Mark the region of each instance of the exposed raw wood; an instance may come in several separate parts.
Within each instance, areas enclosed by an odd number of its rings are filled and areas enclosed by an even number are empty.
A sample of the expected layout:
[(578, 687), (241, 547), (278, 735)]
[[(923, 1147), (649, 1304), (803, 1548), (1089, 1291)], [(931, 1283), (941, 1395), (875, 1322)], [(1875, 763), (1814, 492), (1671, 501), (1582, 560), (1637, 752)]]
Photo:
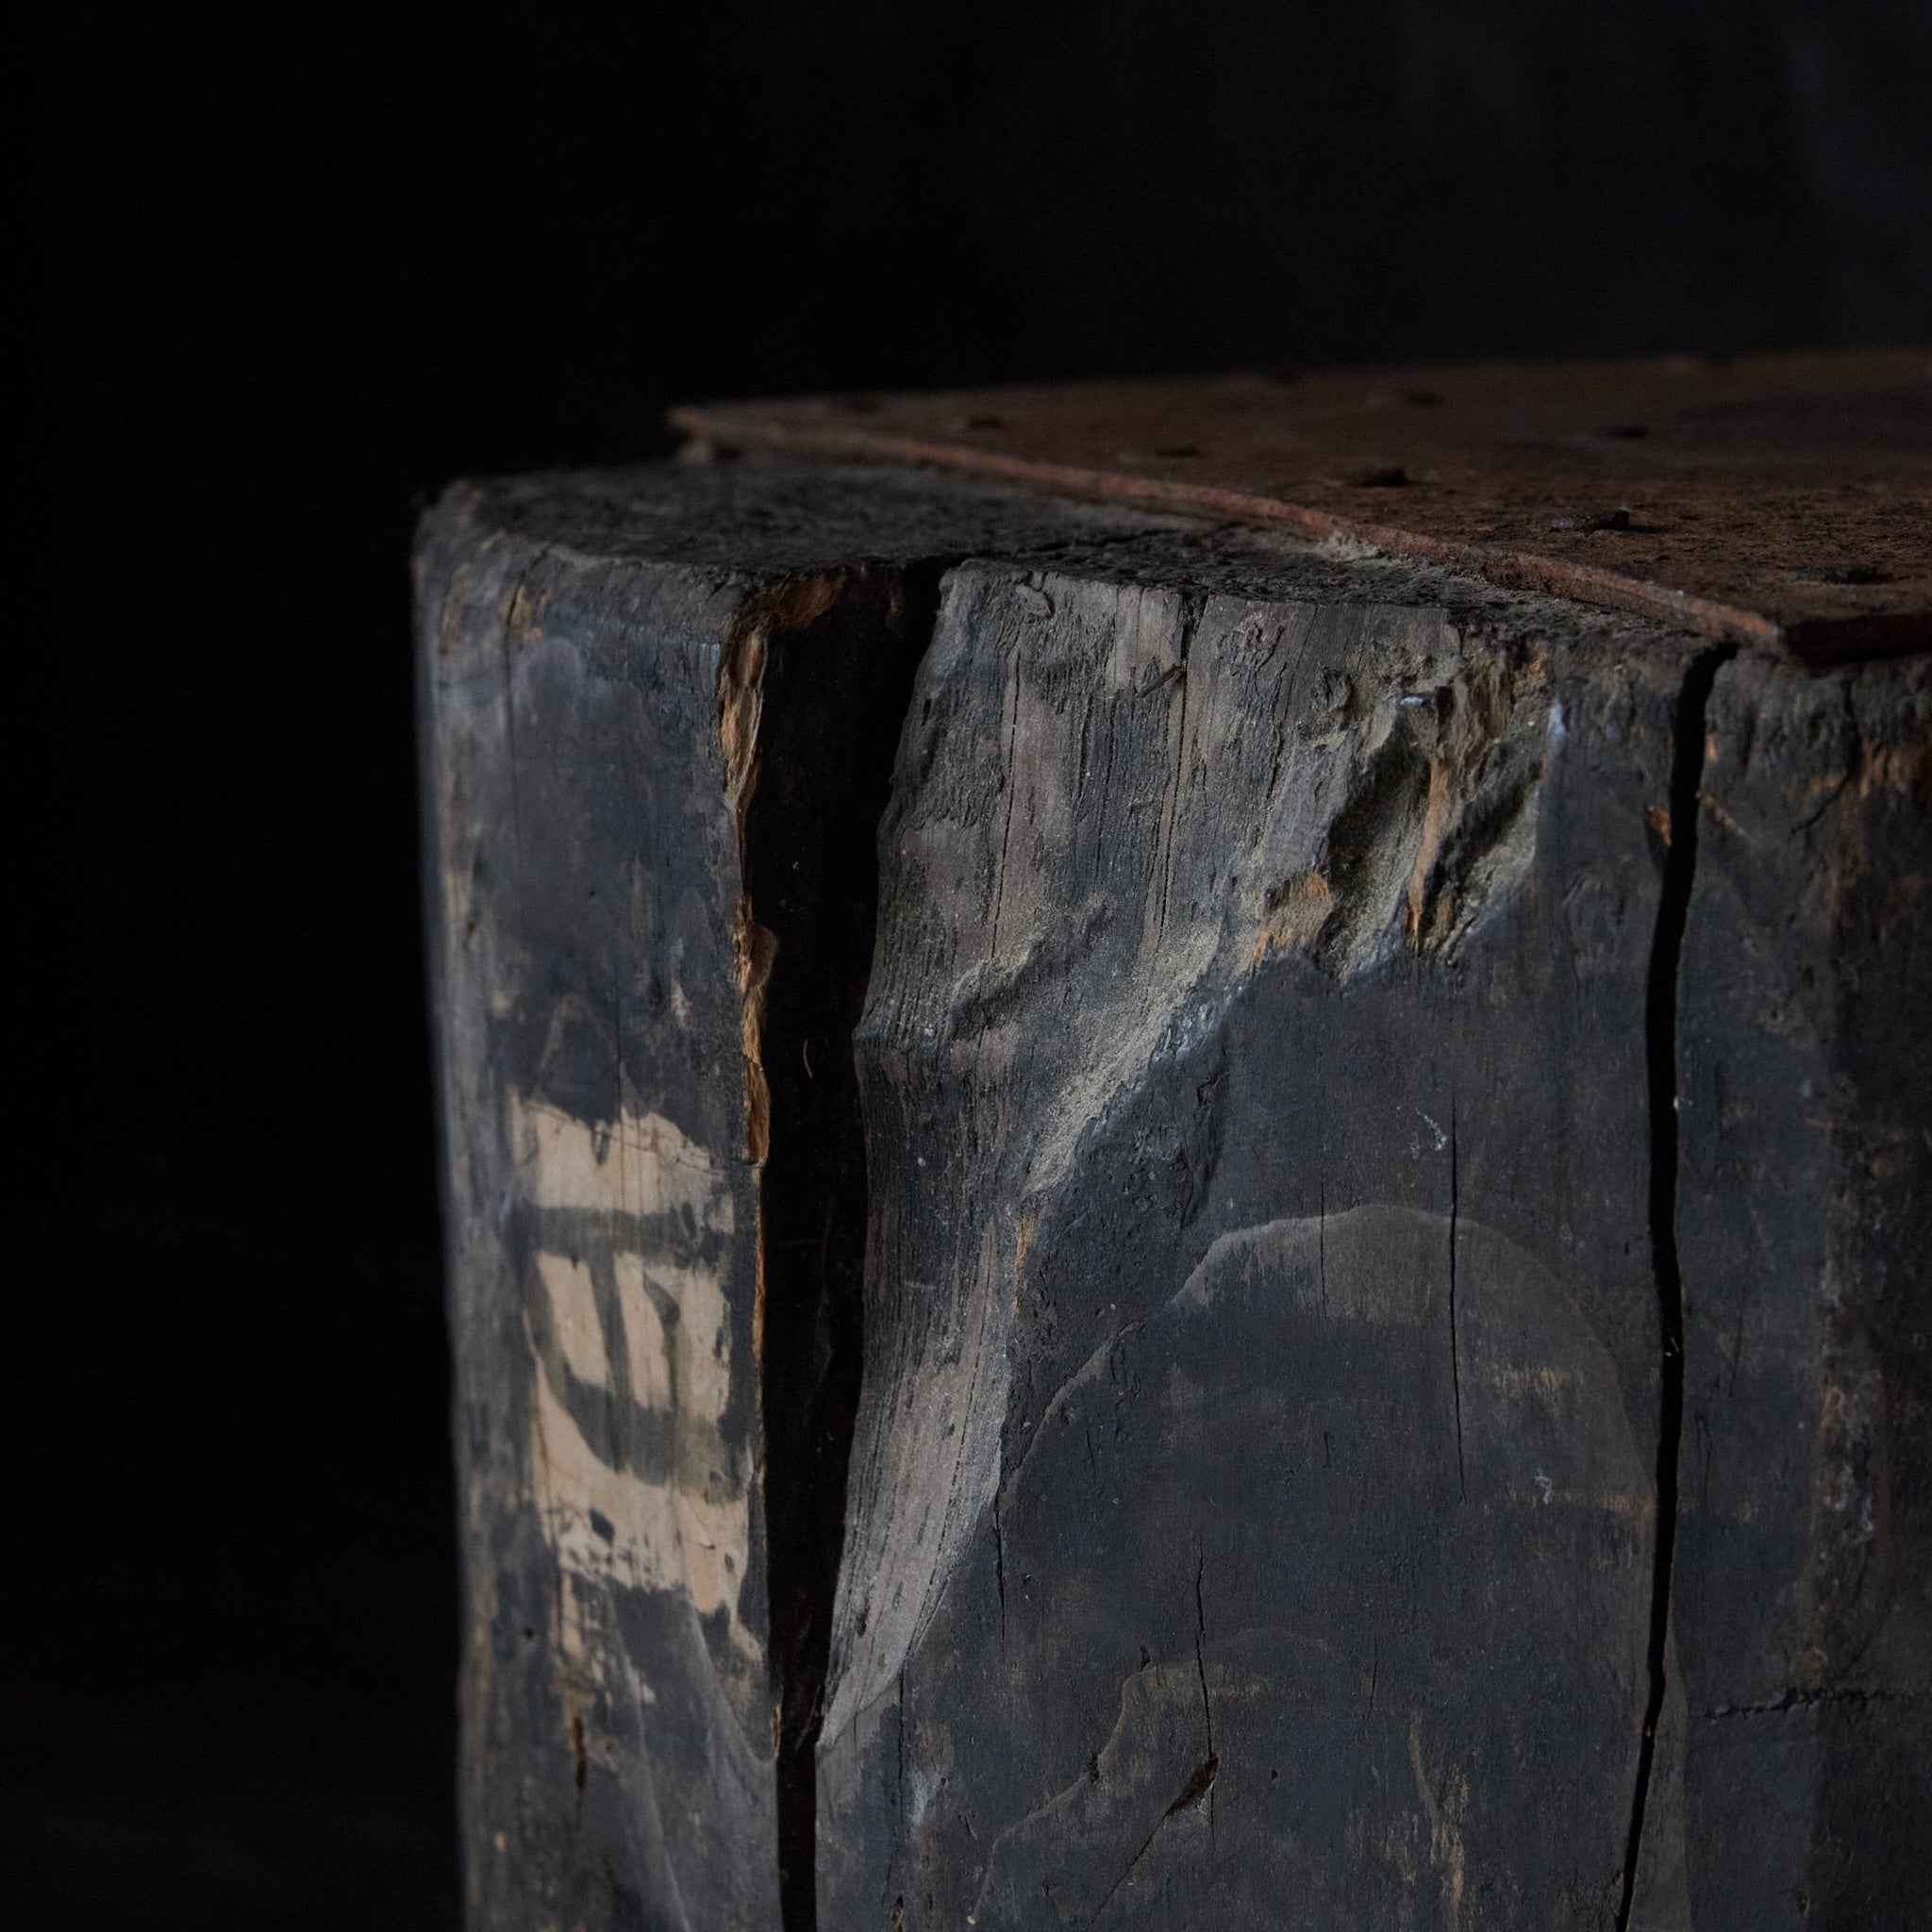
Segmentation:
[(456, 489), (425, 519), (418, 558), (431, 956), (440, 1036), (466, 1595), (462, 1795), (472, 1925), (775, 1927), (782, 1889), (810, 1901), (811, 1761), (849, 1437), (865, 1191), (848, 1041), (870, 961), (874, 832), (941, 561), (963, 553), (1113, 534), (1147, 521), (946, 482), (721, 468), (653, 470)]
[(1767, 653), (1383, 555), (908, 472), (742, 461), (459, 489), (425, 523), (419, 573), (468, 1594), (464, 1779), (473, 1920), (478, 1926), (1183, 1927), (1841, 1928), (1907, 1921), (1924, 1890), (1932, 1391), (1925, 1384), (1931, 1067), (1909, 1021), (1932, 991), (1932, 671), (1918, 658), (1806, 673)]
[(1932, 355), (1919, 351), (1516, 367), (1457, 366), (700, 405), (673, 412), (675, 424), (713, 447), (931, 465), (1083, 496), (1270, 525), (1317, 538), (1341, 538), (1471, 570), (1493, 581), (1645, 614), (1718, 639), (1780, 648), (1815, 662), (1932, 643)]

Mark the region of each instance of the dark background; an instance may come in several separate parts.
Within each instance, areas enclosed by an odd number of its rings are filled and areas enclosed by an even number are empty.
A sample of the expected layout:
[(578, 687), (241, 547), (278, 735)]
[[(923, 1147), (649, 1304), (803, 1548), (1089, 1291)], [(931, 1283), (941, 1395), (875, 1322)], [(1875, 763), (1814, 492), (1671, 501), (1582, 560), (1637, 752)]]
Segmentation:
[(452, 1926), (457, 1908), (451, 1763), (456, 1619), (428, 1060), (420, 972), (406, 563), (414, 507), (454, 475), (659, 454), (667, 402), (714, 394), (1429, 357), (1703, 350), (1932, 340), (1932, 8), (1858, 0), (1143, 5), (941, 4), (380, 7), (285, 3), (252, 8), (69, 5), (42, 25), (28, 112), (39, 223), (27, 282), (46, 334), (24, 385), (48, 433), (27, 491), (12, 863), (25, 882), (12, 1110), (26, 1127), (9, 1217), (15, 1483), (28, 1524), (12, 1547), (11, 1677), (24, 1691), (1, 1786), (10, 1918), (33, 1925)]

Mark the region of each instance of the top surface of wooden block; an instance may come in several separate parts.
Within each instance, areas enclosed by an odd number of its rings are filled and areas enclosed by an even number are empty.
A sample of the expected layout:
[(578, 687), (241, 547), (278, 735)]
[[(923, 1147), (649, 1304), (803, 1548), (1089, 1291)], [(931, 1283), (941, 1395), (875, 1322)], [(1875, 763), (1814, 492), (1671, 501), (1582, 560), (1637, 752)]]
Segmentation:
[(714, 448), (935, 466), (1083, 497), (1270, 525), (1318, 539), (1352, 540), (1472, 572), (1496, 582), (1643, 613), (1712, 636), (1824, 662), (1932, 644), (1932, 352), (1893, 351), (1749, 358), (1317, 373), (1280, 379), (1254, 375), (712, 404), (673, 410), (674, 425)]

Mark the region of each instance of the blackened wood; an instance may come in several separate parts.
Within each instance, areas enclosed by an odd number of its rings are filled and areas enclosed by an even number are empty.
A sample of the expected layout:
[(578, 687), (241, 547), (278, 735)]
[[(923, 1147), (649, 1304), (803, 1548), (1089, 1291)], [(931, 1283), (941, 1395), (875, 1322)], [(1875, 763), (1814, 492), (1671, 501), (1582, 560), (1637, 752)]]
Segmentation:
[(1591, 628), (1547, 607), (1474, 608), (1440, 579), (1226, 577), (1148, 544), (1049, 575), (991, 564), (955, 572), (918, 688), (886, 831), (880, 954), (860, 1041), (876, 1214), (860, 1431), (824, 1766), (823, 1890), (842, 1923), (1262, 1926), (1291, 1899), (1308, 1923), (1722, 1927), (1911, 1923), (1925, 1886), (1927, 1287), (1926, 879), (1932, 876), (1932, 690), (1924, 660), (1812, 675), (1639, 625)]
[[(1196, 569), (1119, 553), (1103, 572), (963, 568), (950, 577), (886, 819), (879, 954), (860, 1043), (875, 1216), (862, 1405), (824, 1759), (822, 1887), (838, 1924), (1273, 1925), (1288, 1897), (1312, 1924), (1615, 1923), (1649, 1711), (1662, 1349), (1648, 1233), (1652, 1154), (1646, 1013), (1677, 706), (1697, 648), (1681, 638), (1361, 567), (1341, 591), (1293, 570), (1230, 593)], [(1674, 1703), (1635, 1888), (1658, 1924), (1682, 1890)]]
[(1025, 496), (954, 478), (742, 462), (459, 489), (425, 524), (420, 583), (466, 1576), (465, 1821), (475, 1924), (942, 1926), (1847, 1926), (1908, 1922), (1924, 1889), (1927, 1434), (1925, 987), (1931, 690), (1923, 659), (1806, 674), (1766, 654), (1347, 547)]
[(1714, 637), (1824, 660), (1932, 643), (1932, 357), (1910, 351), (1536, 366), (1458, 366), (702, 405), (673, 412), (675, 424), (711, 445), (930, 465), (1096, 498), (1267, 524), (1316, 538), (1355, 540), (1475, 572), (1496, 582), (1643, 613)]
[[(869, 957), (873, 832), (939, 566), (956, 555), (1145, 527), (1132, 513), (1084, 511), (998, 491), (798, 470), (714, 468), (560, 477), (454, 490), (425, 520), (418, 558), (432, 968), (440, 1045), (467, 1618), (462, 1687), (463, 1820), (473, 1925), (760, 1927), (810, 1922), (811, 1754), (842, 1502), (863, 1196), (848, 1039)], [(806, 1848), (781, 1880), (780, 1840)]]
[(1690, 1717), (1685, 1775), (1692, 1916), (1695, 1925), (1908, 1925), (1924, 1916), (1932, 1792), (1932, 663), (1870, 665), (1816, 678), (1741, 658), (1718, 674), (1702, 735), (1696, 877), (1688, 910), (1679, 1026), (1686, 1410), (1673, 1613)]

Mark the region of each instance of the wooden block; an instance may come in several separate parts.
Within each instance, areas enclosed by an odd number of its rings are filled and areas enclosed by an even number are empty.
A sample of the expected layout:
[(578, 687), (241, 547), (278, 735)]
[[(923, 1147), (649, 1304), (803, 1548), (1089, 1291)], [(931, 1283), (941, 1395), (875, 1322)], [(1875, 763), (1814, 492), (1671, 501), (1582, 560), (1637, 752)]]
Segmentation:
[(464, 1836), (473, 1925), (777, 1925), (782, 1890), (810, 1891), (812, 1760), (858, 1357), (852, 1343), (866, 1211), (850, 1041), (870, 960), (874, 833), (941, 562), (962, 553), (1108, 535), (1147, 521), (955, 484), (719, 466), (458, 488), (425, 519), (418, 557), (432, 975), (439, 1027), (467, 1626), (462, 1696)]
[(1807, 673), (1762, 651), (1366, 550), (899, 472), (744, 461), (458, 490), (426, 521), (419, 560), (468, 1604), (464, 1796), (473, 1922), (479, 1925), (1791, 1927), (1905, 1923), (1924, 1885), (1926, 1392), (1927, 1059), (1907, 1022), (1927, 989), (1932, 687), (1923, 658)]

